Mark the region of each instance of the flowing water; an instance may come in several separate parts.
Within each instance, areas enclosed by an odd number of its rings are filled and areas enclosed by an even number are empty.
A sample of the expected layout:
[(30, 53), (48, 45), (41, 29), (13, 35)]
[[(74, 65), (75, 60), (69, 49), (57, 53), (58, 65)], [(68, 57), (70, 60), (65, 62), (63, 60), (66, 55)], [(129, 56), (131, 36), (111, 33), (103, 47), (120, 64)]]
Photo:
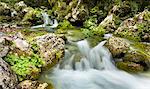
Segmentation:
[(47, 82), (52, 81), (53, 85), (54, 85), (55, 89), (150, 89), (150, 79), (149, 79), (146, 77), (141, 76), (137, 75), (132, 75), (123, 71), (117, 69), (114, 65), (112, 59), (111, 54), (108, 50), (108, 49), (103, 46), (105, 43), (105, 41), (104, 41), (100, 43), (95, 47), (91, 49), (89, 46), (87, 41), (85, 40), (77, 42), (77, 45), (79, 49), (79, 51), (75, 53), (77, 54), (72, 54), (68, 51), (66, 51), (65, 57), (62, 63), (60, 63), (57, 67), (50, 71), (44, 74), (43, 73), (42, 79), (43, 79)]

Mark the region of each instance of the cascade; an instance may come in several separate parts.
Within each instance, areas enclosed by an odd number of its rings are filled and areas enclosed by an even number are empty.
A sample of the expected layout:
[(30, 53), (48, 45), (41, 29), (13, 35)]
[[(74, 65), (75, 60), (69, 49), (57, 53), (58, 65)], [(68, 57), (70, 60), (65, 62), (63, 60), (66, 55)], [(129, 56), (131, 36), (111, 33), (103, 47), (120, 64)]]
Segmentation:
[(105, 41), (101, 42), (96, 46), (94, 48), (90, 48), (87, 41), (85, 40), (77, 42), (77, 45), (79, 49), (79, 52), (76, 53), (79, 53), (81, 55), (80, 60), (76, 61), (75, 62), (76, 54), (72, 54), (67, 50), (66, 49), (65, 56), (65, 57), (62, 63), (60, 64), (55, 68), (51, 71), (46, 73), (47, 74), (43, 74), (42, 79), (43, 79), (47, 82), (52, 81), (52, 82), (55, 87), (55, 89), (150, 89), (150, 79), (147, 78), (142, 76), (136, 75), (132, 75), (126, 72), (117, 69), (113, 63), (112, 59), (111, 54), (108, 49), (103, 46), (105, 43)]

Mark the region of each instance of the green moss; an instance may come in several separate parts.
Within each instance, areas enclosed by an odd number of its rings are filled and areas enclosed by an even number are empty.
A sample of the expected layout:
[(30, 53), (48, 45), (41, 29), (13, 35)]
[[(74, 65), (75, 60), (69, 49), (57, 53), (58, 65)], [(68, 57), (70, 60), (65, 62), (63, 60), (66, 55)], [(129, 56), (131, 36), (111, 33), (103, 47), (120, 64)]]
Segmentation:
[(92, 29), (97, 26), (97, 16), (91, 16), (90, 18), (89, 16), (89, 20), (88, 18), (84, 23), (84, 27), (90, 29)]
[(134, 28), (120, 28), (123, 30), (121, 32), (117, 32), (117, 34), (116, 35), (120, 37), (126, 38), (130, 40), (137, 41), (141, 41), (141, 39), (138, 33), (139, 32), (131, 32), (134, 31)]
[(44, 31), (44, 29), (36, 29), (36, 31), (32, 31), (32, 29), (22, 29), (21, 33), (23, 34), (25, 38), (28, 42), (32, 42), (33, 41), (35, 37), (44, 35), (48, 33), (47, 31)]
[(150, 62), (150, 46), (145, 44), (140, 43), (136, 42), (138, 43), (131, 44), (133, 49), (130, 50), (134, 50), (139, 54), (141, 54), (138, 56), (141, 56), (142, 60), (143, 58), (145, 62)]
[(39, 73), (41, 70), (41, 68), (44, 63), (40, 57), (36, 54), (26, 55), (19, 56), (16, 54), (8, 54), (5, 58), (6, 61), (10, 64), (13, 71), (17, 74), (20, 81), (24, 80), (25, 79), (29, 79), (36, 78)]
[(60, 60), (60, 57), (61, 59), (63, 55), (63, 51), (58, 51), (56, 54), (56, 60)]
[(59, 23), (58, 29), (66, 30), (67, 29), (73, 29), (75, 27), (73, 26), (72, 25), (68, 20), (63, 20), (63, 21)]
[(142, 72), (144, 69), (140, 64), (137, 64), (133, 62), (117, 62), (116, 65), (119, 69), (132, 73)]
[(126, 53), (124, 57), (123, 58), (124, 61), (137, 62), (143, 62), (143, 64), (146, 60), (147, 62), (147, 57), (139, 52), (135, 51), (130, 52)]
[(89, 37), (96, 36), (102, 37), (105, 33), (106, 31), (102, 26), (98, 26), (97, 21), (97, 16), (91, 16), (90, 18), (89, 16), (89, 20), (88, 18), (84, 23), (83, 28), (81, 28), (81, 30), (85, 37)]
[(90, 29), (81, 28), (81, 30), (84, 35), (84, 36), (88, 38), (89, 37), (97, 36), (102, 37), (105, 33), (106, 31), (103, 27), (99, 26), (97, 27), (93, 27), (90, 31)]
[(105, 33), (105, 29), (103, 27), (99, 26), (95, 28), (94, 28), (91, 30), (94, 35), (103, 36)]
[(130, 40), (136, 41), (140, 41), (149, 42), (150, 40), (149, 33), (150, 35), (150, 22), (148, 21), (144, 21), (141, 23), (136, 23), (134, 27), (133, 26), (129, 28), (130, 27), (120, 27), (115, 33), (116, 36), (118, 36), (129, 39)]
[(95, 36), (87, 38), (88, 43), (89, 41), (90, 47), (94, 47), (100, 43), (100, 42), (104, 40), (104, 38), (99, 36)]

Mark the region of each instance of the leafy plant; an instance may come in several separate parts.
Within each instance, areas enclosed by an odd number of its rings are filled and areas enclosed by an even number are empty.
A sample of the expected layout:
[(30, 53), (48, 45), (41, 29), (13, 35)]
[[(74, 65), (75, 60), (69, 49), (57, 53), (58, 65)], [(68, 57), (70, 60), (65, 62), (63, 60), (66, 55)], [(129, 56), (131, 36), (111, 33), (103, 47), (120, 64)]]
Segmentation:
[(29, 56), (25, 56), (24, 54), (24, 56), (20, 56), (13, 54), (8, 54), (5, 59), (11, 66), (12, 70), (17, 74), (20, 81), (24, 80), (25, 79), (29, 79), (36, 78), (39, 73), (41, 70), (41, 68), (44, 63), (40, 57), (36, 54), (33, 54)]

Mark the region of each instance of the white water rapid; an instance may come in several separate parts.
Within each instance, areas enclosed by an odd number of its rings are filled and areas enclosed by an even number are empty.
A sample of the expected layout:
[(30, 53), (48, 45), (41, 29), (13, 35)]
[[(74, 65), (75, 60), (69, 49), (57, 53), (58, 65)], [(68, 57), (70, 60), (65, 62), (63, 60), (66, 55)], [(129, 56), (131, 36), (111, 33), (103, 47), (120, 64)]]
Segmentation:
[(148, 78), (136, 75), (132, 75), (123, 71), (119, 70), (114, 66), (111, 55), (107, 48), (103, 47), (105, 41), (104, 41), (100, 43), (95, 47), (91, 49), (88, 44), (86, 40), (85, 40), (77, 43), (78, 47), (80, 51), (81, 52), (77, 53), (81, 55), (80, 60), (76, 61), (75, 62), (75, 58), (76, 58), (74, 54), (73, 55), (66, 51), (66, 55), (64, 59), (63, 63), (56, 68), (50, 72), (43, 75), (45, 79), (45, 80), (49, 80), (52, 81), (52, 82), (55, 87), (55, 89), (150, 89), (150, 79)]

